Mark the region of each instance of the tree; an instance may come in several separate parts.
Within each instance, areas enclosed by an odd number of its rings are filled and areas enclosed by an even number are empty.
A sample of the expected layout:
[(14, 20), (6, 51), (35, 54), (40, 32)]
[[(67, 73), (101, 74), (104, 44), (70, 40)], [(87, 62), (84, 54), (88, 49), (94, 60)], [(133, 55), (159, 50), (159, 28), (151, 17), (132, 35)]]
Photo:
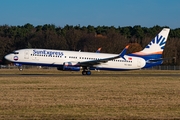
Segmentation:
[[(35, 28), (32, 24), (28, 23), (22, 26), (14, 26), (4, 25), (0, 26), (0, 45), (1, 43), (0, 50), (0, 59), (2, 59), (4, 55), (14, 50), (24, 48), (42, 48), (59, 49), (74, 50), (95, 51), (100, 47), (103, 47), (101, 52), (116, 53), (120, 53), (124, 48), (127, 44), (131, 44), (128, 50), (128, 53), (139, 51), (147, 45), (157, 34), (157, 33), (161, 31), (163, 27), (157, 25), (150, 28), (145, 27), (141, 27), (140, 25), (133, 26), (119, 27), (117, 28), (113, 26), (107, 27), (109, 26), (98, 26), (96, 27), (89, 25), (87, 27), (78, 25), (74, 26), (70, 25), (66, 25), (63, 27), (57, 27), (53, 24), (48, 24), (35, 26)], [(180, 65), (180, 27), (175, 29), (171, 29), (165, 49), (162, 57), (169, 58), (175, 57), (177, 61), (170, 60), (164, 64), (175, 64)]]

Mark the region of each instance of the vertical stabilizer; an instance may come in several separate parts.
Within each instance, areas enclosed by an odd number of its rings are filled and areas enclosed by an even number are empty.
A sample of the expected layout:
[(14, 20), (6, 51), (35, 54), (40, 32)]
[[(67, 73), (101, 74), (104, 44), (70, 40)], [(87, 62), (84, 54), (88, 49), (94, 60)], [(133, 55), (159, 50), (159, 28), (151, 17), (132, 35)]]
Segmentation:
[(168, 28), (163, 28), (163, 29), (149, 44), (141, 51), (137, 53), (143, 55), (156, 54), (162, 54), (167, 40), (170, 29)]

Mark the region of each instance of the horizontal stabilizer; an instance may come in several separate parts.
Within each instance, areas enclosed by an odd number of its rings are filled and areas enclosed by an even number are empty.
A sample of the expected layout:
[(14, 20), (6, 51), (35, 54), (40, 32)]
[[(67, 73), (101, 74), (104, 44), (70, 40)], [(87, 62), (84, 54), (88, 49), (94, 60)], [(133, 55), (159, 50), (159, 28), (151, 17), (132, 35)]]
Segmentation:
[(162, 61), (175, 59), (175, 57), (171, 58), (164, 58), (154, 59), (150, 59), (146, 62), (151, 63)]

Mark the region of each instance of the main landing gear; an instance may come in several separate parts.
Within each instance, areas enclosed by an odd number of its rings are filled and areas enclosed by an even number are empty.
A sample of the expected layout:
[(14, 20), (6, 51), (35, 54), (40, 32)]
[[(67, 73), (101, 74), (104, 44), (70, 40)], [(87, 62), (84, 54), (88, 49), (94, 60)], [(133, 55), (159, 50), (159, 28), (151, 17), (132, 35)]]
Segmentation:
[(91, 72), (88, 67), (83, 67), (82, 75), (91, 75)]
[(82, 75), (91, 75), (91, 71), (82, 71)]

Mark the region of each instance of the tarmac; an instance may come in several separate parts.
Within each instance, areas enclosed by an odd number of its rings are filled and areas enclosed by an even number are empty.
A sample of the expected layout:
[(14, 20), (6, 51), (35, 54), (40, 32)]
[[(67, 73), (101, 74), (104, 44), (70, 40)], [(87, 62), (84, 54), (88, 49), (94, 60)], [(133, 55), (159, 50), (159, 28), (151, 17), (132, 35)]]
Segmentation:
[(80, 76), (85, 77), (83, 76), (94, 77), (180, 77), (180, 74), (177, 74), (173, 73), (175, 74), (170, 73), (156, 74), (158, 73), (147, 74), (141, 73), (143, 74), (133, 74), (127, 73), (111, 74), (105, 74), (101, 73), (103, 74), (100, 73), (96, 74), (96, 73), (89, 75), (82, 75), (81, 73), (77, 74), (76, 72), (76, 74), (72, 73), (73, 74), (0, 74), (0, 77), (67, 77), (65, 76), (69, 77)]

